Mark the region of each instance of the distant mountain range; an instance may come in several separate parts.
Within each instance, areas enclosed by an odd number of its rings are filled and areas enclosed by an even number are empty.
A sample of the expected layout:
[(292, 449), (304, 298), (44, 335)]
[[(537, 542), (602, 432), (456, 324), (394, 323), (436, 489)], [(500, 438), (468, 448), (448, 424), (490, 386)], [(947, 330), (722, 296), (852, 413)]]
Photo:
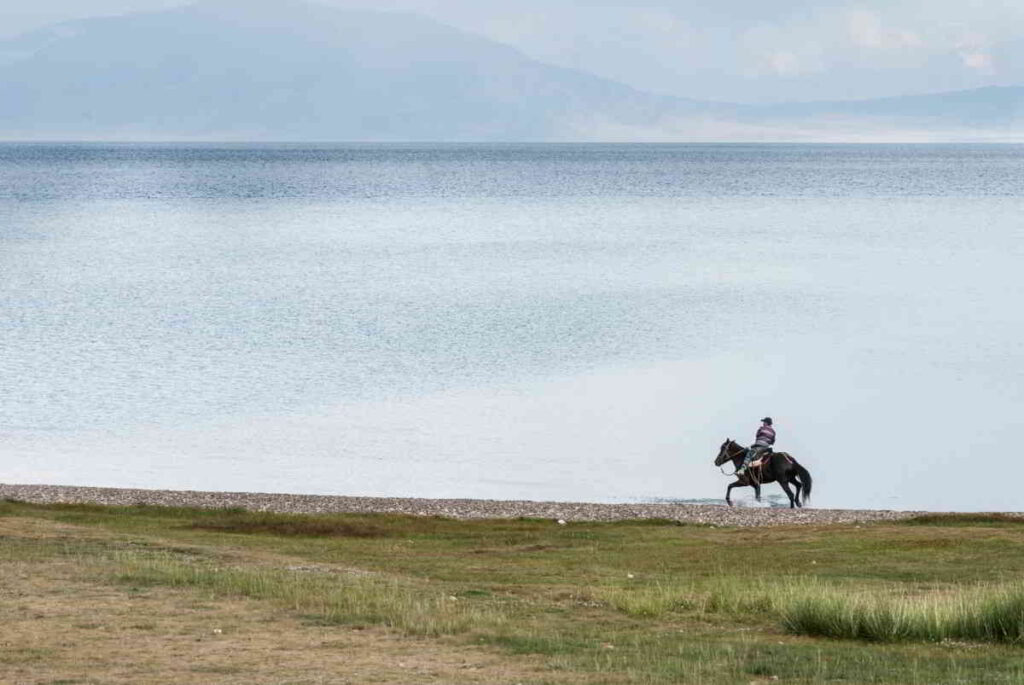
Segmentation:
[(515, 49), (416, 15), (337, 9), (299, 0), (262, 4), (246, 0), (209, 0), (173, 10), (62, 23), (0, 43), (0, 138), (30, 140), (514, 141), (669, 140), (1024, 139), (1024, 87), (989, 88), (932, 95), (843, 102), (814, 102), (767, 106), (734, 105), (657, 95), (579, 71), (551, 66), (531, 59)]

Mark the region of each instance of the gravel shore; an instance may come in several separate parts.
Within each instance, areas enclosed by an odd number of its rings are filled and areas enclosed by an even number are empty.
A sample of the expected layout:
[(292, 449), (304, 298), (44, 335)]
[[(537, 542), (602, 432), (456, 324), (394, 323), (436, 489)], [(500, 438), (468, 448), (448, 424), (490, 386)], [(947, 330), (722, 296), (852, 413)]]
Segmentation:
[(460, 519), (529, 517), (569, 521), (605, 521), (655, 518), (724, 526), (755, 526), (854, 523), (904, 519), (924, 512), (869, 510), (750, 508), (695, 504), (649, 503), (619, 504), (451, 499), (388, 498), (286, 494), (185, 491), (83, 487), (46, 485), (22, 485), (0, 484), (0, 499), (13, 499), (36, 503), (92, 503), (123, 506), (139, 504), (212, 508), (239, 507), (249, 510), (288, 513), (395, 513), (426, 516), (441, 516)]

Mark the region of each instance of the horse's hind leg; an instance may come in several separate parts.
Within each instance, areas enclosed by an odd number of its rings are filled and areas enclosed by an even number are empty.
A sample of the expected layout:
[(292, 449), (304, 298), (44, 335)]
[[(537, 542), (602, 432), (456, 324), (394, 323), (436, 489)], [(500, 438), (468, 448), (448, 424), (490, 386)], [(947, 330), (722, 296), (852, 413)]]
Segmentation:
[(794, 485), (795, 489), (794, 501), (795, 501), (797, 507), (803, 507), (800, 497), (801, 495), (802, 485), (798, 479), (794, 476), (789, 477), (789, 482)]
[(784, 477), (778, 481), (780, 485), (786, 494), (789, 498), (790, 502), (790, 508), (796, 508), (795, 500), (794, 495), (789, 486), (789, 485)]

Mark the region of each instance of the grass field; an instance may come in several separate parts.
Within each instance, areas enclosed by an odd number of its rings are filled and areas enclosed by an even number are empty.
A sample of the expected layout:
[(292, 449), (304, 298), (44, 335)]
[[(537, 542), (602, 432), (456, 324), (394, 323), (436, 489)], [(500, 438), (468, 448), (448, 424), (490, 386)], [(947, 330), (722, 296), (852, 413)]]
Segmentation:
[(5, 624), (0, 646), (0, 683), (731, 683), (1022, 683), (1024, 675), (1024, 520), (1005, 516), (931, 516), (899, 523), (769, 528), (719, 528), (650, 521), (558, 524), (547, 520), (464, 521), (396, 516), (305, 516), (139, 506), (35, 505), (0, 502), (0, 610)]

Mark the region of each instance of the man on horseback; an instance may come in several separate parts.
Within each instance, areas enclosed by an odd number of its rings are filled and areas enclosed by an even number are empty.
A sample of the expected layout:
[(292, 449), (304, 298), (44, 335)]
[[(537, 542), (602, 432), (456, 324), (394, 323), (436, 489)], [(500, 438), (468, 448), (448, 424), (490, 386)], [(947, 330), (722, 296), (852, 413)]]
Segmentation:
[(766, 417), (762, 419), (762, 424), (757, 431), (754, 444), (748, 449), (742, 465), (737, 471), (737, 475), (742, 475), (747, 471), (753, 461), (771, 450), (776, 438), (776, 434), (773, 425), (773, 421), (771, 417)]
[[(754, 447), (747, 448), (728, 438), (721, 444), (718, 454), (714, 461), (715, 466), (722, 467), (726, 462), (731, 462), (735, 470), (733, 474), (724, 474), (739, 476), (727, 487), (725, 499), (727, 504), (732, 505), (730, 494), (733, 489), (739, 487), (754, 487), (755, 496), (760, 502), (760, 489), (763, 484), (777, 482), (789, 498), (791, 508), (800, 507), (810, 497), (812, 482), (811, 474), (789, 454), (785, 452), (772, 452), (768, 461), (762, 467), (755, 478), (739, 474), (749, 467), (752, 452), (763, 458), (766, 451), (774, 441), (775, 436), (770, 417), (762, 420), (764, 425), (758, 430)], [(791, 486), (795, 486), (795, 493), (791, 490)]]

